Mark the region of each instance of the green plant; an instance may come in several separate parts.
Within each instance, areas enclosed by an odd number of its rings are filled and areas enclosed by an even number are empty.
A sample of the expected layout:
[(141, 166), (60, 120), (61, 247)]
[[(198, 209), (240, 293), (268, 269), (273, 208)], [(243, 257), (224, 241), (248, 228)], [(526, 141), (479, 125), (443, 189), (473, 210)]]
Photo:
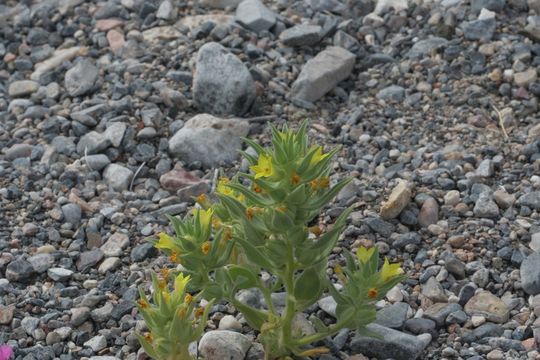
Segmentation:
[[(290, 356), (308, 356), (328, 351), (323, 348), (309, 348), (311, 344), (334, 334), (346, 326), (367, 334), (365, 326), (375, 319), (374, 301), (382, 298), (388, 290), (404, 279), (398, 264), (390, 265), (386, 259), (380, 270), (378, 253), (375, 248), (359, 248), (355, 258), (345, 250), (346, 266), (334, 268), (335, 273), (342, 284), (342, 290), (338, 291), (326, 274), (328, 256), (334, 247), (352, 209), (345, 210), (328, 231), (324, 232), (317, 226), (308, 225), (319, 216), (320, 212), (349, 181), (349, 178), (330, 186), (331, 161), (339, 149), (324, 153), (321, 146), (309, 146), (306, 134), (307, 121), (296, 131), (272, 129), (272, 147), (264, 148), (249, 139), (244, 140), (256, 151), (257, 156), (242, 153), (250, 164), (251, 173), (240, 173), (232, 179), (221, 177), (216, 192), (218, 200), (212, 203), (203, 194), (196, 199), (201, 207), (183, 219), (170, 217), (176, 236), (161, 234), (155, 246), (167, 253), (174, 262), (181, 264), (191, 279), (187, 290), (207, 299), (226, 300), (235, 306), (244, 316), (249, 325), (260, 332), (259, 339), (264, 346), (266, 359), (286, 358)], [(310, 318), (317, 330), (316, 334), (305, 336), (293, 330), (293, 320), (296, 314), (303, 311), (315, 303), (326, 290), (337, 301), (336, 316), (337, 323), (328, 327), (315, 317)], [(238, 301), (235, 296), (241, 289), (259, 288), (267, 305), (267, 309), (257, 309)], [(271, 294), (277, 291), (286, 291), (286, 307), (281, 311), (272, 304)], [(272, 275), (270, 283), (263, 281), (260, 276), (262, 270)], [(156, 359), (172, 359), (165, 355)]]

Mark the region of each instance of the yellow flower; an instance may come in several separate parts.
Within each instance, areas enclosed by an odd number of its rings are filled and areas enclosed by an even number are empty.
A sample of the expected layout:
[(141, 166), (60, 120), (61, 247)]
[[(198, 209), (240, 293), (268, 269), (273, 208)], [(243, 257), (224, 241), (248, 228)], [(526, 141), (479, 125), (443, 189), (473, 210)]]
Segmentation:
[(311, 165), (315, 165), (319, 163), (321, 161), (328, 157), (328, 154), (323, 154), (322, 151), (322, 146), (318, 146), (316, 150), (311, 159), (310, 164)]
[(175, 292), (176, 292), (180, 293), (184, 291), (187, 284), (190, 280), (190, 276), (184, 276), (181, 272), (176, 276), (175, 281)]
[(210, 208), (206, 210), (200, 209), (194, 209), (193, 212), (194, 217), (198, 217), (202, 228), (207, 230), (210, 226), (212, 222), (213, 209)]
[(138, 306), (139, 305), (141, 309), (145, 309), (149, 308), (150, 305), (149, 304), (145, 299), (139, 299), (137, 302)]
[(216, 188), (216, 192), (227, 196), (231, 195), (233, 192), (233, 190), (226, 185), (231, 181), (226, 177), (220, 177), (218, 184)]
[(380, 273), (383, 281), (386, 281), (396, 276), (403, 274), (404, 272), (403, 270), (398, 263), (394, 264), (390, 264), (387, 258), (385, 258), (385, 261), (382, 268)]
[(167, 291), (162, 291), (162, 293), (161, 293), (163, 298), (166, 303), (170, 303), (170, 298), (171, 300), (170, 293)]
[(250, 166), (250, 168), (255, 174), (255, 179), (257, 179), (263, 177), (269, 177), (273, 175), (274, 173), (273, 169), (272, 160), (270, 156), (263, 154), (262, 153), (259, 157), (257, 165)]
[(172, 249), (176, 247), (174, 243), (174, 239), (170, 236), (165, 233), (161, 232), (158, 236), (159, 240), (158, 241), (155, 245), (156, 248), (161, 249)]
[(358, 259), (360, 263), (364, 264), (368, 262), (371, 258), (375, 250), (375, 248), (373, 247), (368, 249), (368, 248), (362, 246), (360, 247), (359, 247), (356, 254)]
[(177, 251), (172, 251), (170, 256), (169, 257), (169, 258), (171, 262), (175, 262), (176, 263), (178, 259), (179, 254), (178, 253)]
[(153, 341), (153, 337), (151, 333), (149, 332), (147, 332), (144, 336), (145, 340), (149, 343), (152, 343)]
[(201, 250), (204, 255), (207, 255), (209, 253), (210, 249), (210, 243), (208, 241), (204, 242), (201, 246)]
[(373, 299), (375, 299), (378, 295), (378, 289), (376, 288), (371, 288), (369, 289), (367, 294), (368, 298)]
[(193, 296), (189, 293), (185, 295), (184, 299), (184, 303), (186, 304), (190, 304), (193, 299)]

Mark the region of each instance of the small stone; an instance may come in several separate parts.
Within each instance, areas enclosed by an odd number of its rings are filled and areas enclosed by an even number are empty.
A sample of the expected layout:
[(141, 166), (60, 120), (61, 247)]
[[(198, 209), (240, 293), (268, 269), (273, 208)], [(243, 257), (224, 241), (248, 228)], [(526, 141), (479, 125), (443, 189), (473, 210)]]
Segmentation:
[(276, 15), (271, 11), (259, 0), (244, 0), (237, 6), (235, 20), (243, 26), (256, 32), (259, 32), (270, 29), (276, 22)]
[(23, 97), (31, 94), (35, 92), (39, 89), (39, 83), (31, 80), (20, 80), (14, 82), (9, 85), (8, 92), (9, 96), (14, 98)]
[(114, 29), (107, 32), (107, 36), (106, 37), (110, 47), (112, 51), (116, 53), (117, 52), (125, 46), (126, 42), (122, 33)]
[(382, 206), (380, 210), (380, 215), (383, 219), (388, 220), (397, 217), (405, 207), (409, 204), (411, 196), (411, 185), (404, 181), (400, 181), (396, 187), (392, 191), (388, 199)]
[(403, 301), (403, 295), (399, 287), (397, 286), (395, 286), (391, 289), (390, 289), (386, 295), (386, 297), (390, 302), (395, 303)]
[(427, 282), (427, 283), (423, 285), (422, 290), (422, 294), (434, 302), (447, 302), (448, 298), (441, 284), (437, 281), (435, 277), (430, 277)]
[(476, 174), (481, 177), (492, 177), (494, 174), (494, 166), (493, 162), (489, 159), (486, 159), (481, 162), (476, 170)]
[(99, 31), (107, 31), (123, 25), (123, 20), (114, 18), (109, 18), (111, 19), (101, 19), (97, 20), (95, 24), (95, 28)]
[(65, 73), (65, 86), (70, 96), (74, 97), (88, 94), (93, 88), (98, 76), (98, 69), (90, 60), (86, 59), (79, 62), (72, 68)]
[(163, 188), (169, 191), (174, 192), (186, 187), (200, 183), (202, 180), (195, 175), (191, 173), (180, 168), (176, 168), (164, 174), (160, 178), (160, 183)]
[(516, 200), (515, 196), (512, 194), (508, 194), (506, 191), (502, 190), (498, 190), (493, 193), (493, 198), (497, 204), (497, 205), (503, 209), (507, 209), (511, 207), (512, 207)]
[(82, 136), (77, 144), (77, 152), (81, 155), (88, 155), (95, 154), (104, 150), (110, 146), (111, 144), (110, 140), (103, 135), (95, 131), (92, 131)]
[(382, 309), (377, 312), (377, 316), (375, 322), (380, 325), (396, 329), (400, 329), (403, 325), (407, 318), (407, 314), (410, 308), (408, 304), (400, 302), (393, 304)]
[(496, 27), (496, 20), (493, 18), (485, 20), (477, 20), (465, 22), (461, 25), (464, 35), (467, 40), (481, 40), (486, 41), (491, 40), (494, 34)]
[(65, 61), (69, 61), (79, 55), (85, 52), (87, 48), (77, 46), (69, 48), (56, 50), (52, 56), (46, 60), (42, 62), (38, 63), (34, 66), (34, 72), (30, 75), (31, 80), (39, 81), (44, 74), (62, 65)]
[(408, 331), (414, 334), (430, 333), (435, 330), (436, 324), (433, 320), (421, 318), (411, 318), (413, 319), (406, 320), (404, 324), (404, 330)]
[(321, 39), (321, 34), (322, 30), (321, 26), (313, 25), (301, 24), (290, 28), (282, 32), (279, 37), (282, 42), (285, 46), (311, 46), (317, 44)]
[(429, 225), (437, 223), (439, 216), (438, 211), (439, 213), (439, 207), (437, 201), (431, 197), (428, 197), (423, 203), (420, 211), (418, 217), (418, 223), (423, 227), (428, 227)]
[(514, 83), (518, 86), (523, 87), (527, 87), (530, 83), (534, 83), (537, 79), (537, 69), (535, 68), (529, 68), (528, 70), (521, 72), (515, 73), (514, 76)]
[(28, 258), (28, 260), (32, 265), (34, 269), (37, 273), (43, 273), (47, 271), (53, 265), (55, 260), (53, 255), (48, 253), (41, 253), (43, 254), (38, 254)]
[(130, 242), (127, 234), (117, 232), (112, 235), (109, 238), (101, 247), (101, 249), (106, 257), (117, 257), (123, 255), (123, 250), (128, 246)]
[(32, 152), (33, 148), (31, 145), (27, 144), (15, 144), (5, 151), (5, 159), (10, 161), (21, 158), (30, 157), (30, 156)]
[(62, 206), (62, 212), (64, 216), (64, 221), (68, 223), (72, 224), (76, 226), (80, 223), (82, 215), (82, 211), (80, 206), (76, 204), (70, 203)]
[(221, 360), (225, 359), (230, 360), (244, 360), (247, 352), (251, 345), (251, 340), (246, 336), (237, 332), (222, 330), (210, 331), (205, 333), (201, 339), (198, 346), (200, 354), (207, 360)]
[(445, 323), (446, 317), (451, 313), (462, 310), (461, 305), (454, 303), (436, 303), (427, 308), (424, 313), (424, 317), (433, 320), (439, 326), (443, 326)]
[(149, 258), (154, 257), (158, 254), (157, 249), (150, 243), (144, 243), (134, 247), (130, 255), (131, 261), (136, 262), (141, 262)]
[(124, 122), (115, 122), (108, 126), (106, 130), (103, 134), (102, 137), (109, 141), (111, 145), (117, 148), (121, 145), (127, 126)]
[(171, 1), (172, 0), (164, 0), (160, 5), (156, 13), (156, 17), (159, 19), (170, 20), (172, 20), (176, 18), (177, 13), (176, 9)]
[(97, 154), (93, 155), (88, 155), (83, 158), (83, 159), (90, 169), (96, 171), (100, 171), (105, 167), (111, 163), (110, 159), (105, 155), (103, 154)]
[(97, 335), (84, 343), (83, 345), (86, 347), (91, 347), (92, 351), (96, 353), (103, 349), (107, 347), (107, 341), (104, 335)]
[(314, 102), (322, 97), (334, 88), (340, 82), (349, 77), (355, 64), (355, 55), (344, 49), (339, 47), (328, 47), (319, 53), (313, 58), (307, 61), (298, 77), (291, 87), (291, 97), (310, 102)]
[(431, 54), (433, 51), (446, 46), (448, 42), (448, 40), (444, 38), (438, 37), (432, 37), (427, 39), (421, 40), (415, 43), (408, 52), (406, 56), (412, 59), (420, 59)]
[(504, 352), (500, 350), (492, 350), (486, 355), (486, 359), (489, 360), (503, 360), (506, 358)]
[(483, 324), (487, 321), (485, 317), (484, 316), (474, 315), (471, 318), (471, 324), (475, 327), (477, 327)]
[(90, 313), (90, 309), (87, 307), (79, 307), (77, 308), (72, 308), (71, 311), (71, 319), (70, 321), (71, 325), (75, 326), (76, 327), (82, 325), (89, 317)]
[(521, 284), (524, 291), (531, 295), (535, 295), (540, 294), (540, 252), (534, 252), (522, 261), (520, 269), (521, 279)]
[(101, 264), (98, 269), (99, 274), (104, 274), (110, 271), (115, 269), (120, 266), (121, 266), (121, 260), (117, 257), (107, 257)]
[(392, 85), (380, 90), (377, 95), (377, 98), (386, 101), (391, 101), (398, 102), (402, 101), (405, 95), (405, 90), (402, 86)]
[(298, 313), (293, 317), (292, 324), (292, 332), (295, 336), (302, 337), (312, 335), (316, 333), (316, 331), (312, 323), (307, 319), (307, 314), (302, 313)]
[(351, 348), (354, 353), (361, 353), (368, 356), (383, 359), (391, 358), (397, 360), (415, 360), (420, 356), (427, 344), (417, 337), (392, 329), (376, 324), (370, 324), (365, 327), (369, 330), (377, 334), (382, 338), (375, 337), (357, 336), (351, 340)]
[(532, 250), (536, 252), (540, 252), (540, 232), (538, 232), (531, 235), (531, 240), (529, 244), (529, 246)]
[(240, 116), (246, 113), (250, 108), (255, 99), (255, 83), (250, 73), (241, 60), (218, 43), (211, 42), (204, 45), (200, 48), (197, 55), (193, 80), (193, 97), (195, 105), (202, 111), (217, 115), (235, 115)]
[(112, 189), (119, 192), (127, 190), (133, 176), (133, 172), (129, 169), (123, 166), (114, 163), (108, 165), (105, 169), (103, 173), (103, 178)]
[(49, 268), (47, 271), (47, 275), (53, 280), (55, 281), (62, 282), (69, 280), (73, 274), (73, 271), (68, 269), (60, 268)]
[(336, 310), (337, 304), (333, 297), (329, 296), (324, 297), (317, 301), (317, 303), (320, 308), (329, 315), (333, 316), (334, 318), (336, 315)]
[(214, 167), (223, 163), (227, 164), (235, 160), (242, 145), (241, 137), (246, 137), (249, 131), (249, 126), (248, 122), (240, 119), (222, 119), (206, 114), (200, 114), (187, 121), (184, 127), (179, 130), (169, 141), (169, 152), (174, 155), (179, 157), (188, 162), (200, 161), (204, 167)]
[(240, 332), (242, 330), (242, 326), (241, 324), (234, 316), (230, 315), (225, 315), (219, 322), (218, 330), (227, 330), (236, 331)]
[(471, 298), (464, 307), (466, 313), (472, 315), (480, 315), (486, 317), (487, 320), (497, 323), (503, 323), (508, 320), (510, 312), (507, 305), (499, 298), (488, 291), (482, 291)]
[(480, 194), (473, 210), (475, 216), (483, 218), (495, 218), (499, 217), (499, 209), (497, 205), (491, 198), (490, 194), (485, 192)]
[(98, 263), (103, 257), (103, 252), (99, 249), (95, 249), (93, 250), (87, 251), (80, 254), (79, 259), (77, 262), (77, 269), (81, 272), (83, 272), (89, 269)]
[(472, 0), (471, 3), (471, 9), (475, 12), (479, 12), (484, 8), (493, 11), (497, 12), (501, 11), (504, 7), (506, 2), (506, 0)]
[(15, 307), (14, 305), (4, 306), (0, 306), (0, 325), (10, 325), (14, 315), (14, 311)]
[(444, 201), (445, 205), (453, 206), (457, 205), (460, 201), (460, 195), (459, 191), (455, 190), (450, 190), (444, 197)]
[(31, 263), (23, 259), (18, 259), (10, 262), (7, 266), (5, 272), (5, 278), (12, 282), (20, 282), (28, 280), (36, 273)]

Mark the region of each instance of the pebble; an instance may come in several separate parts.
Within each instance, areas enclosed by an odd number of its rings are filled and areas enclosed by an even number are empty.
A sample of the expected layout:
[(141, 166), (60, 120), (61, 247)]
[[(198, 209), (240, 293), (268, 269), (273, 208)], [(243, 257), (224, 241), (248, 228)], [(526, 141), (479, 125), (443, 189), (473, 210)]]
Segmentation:
[(311, 46), (317, 44), (321, 39), (322, 27), (317, 25), (301, 24), (292, 27), (284, 31), (279, 35), (279, 39), (287, 46)]
[(507, 321), (509, 317), (510, 311), (505, 303), (499, 298), (487, 291), (481, 291), (470, 299), (464, 307), (466, 313), (470, 315), (480, 315), (485, 317), (487, 321), (490, 321), (498, 323), (503, 323)]
[(39, 89), (39, 83), (31, 80), (20, 80), (14, 82), (9, 85), (8, 91), (8, 95), (15, 98), (18, 97), (24, 97), (34, 93)]
[(401, 181), (392, 191), (387, 201), (381, 206), (380, 215), (385, 220), (396, 218), (410, 202), (411, 194), (410, 184), (403, 181)]
[(275, 24), (276, 20), (275, 14), (271, 11), (259, 0), (244, 0), (237, 6), (236, 11), (235, 20), (243, 26), (253, 31), (258, 32), (270, 29)]
[(112, 190), (119, 192), (127, 190), (133, 176), (133, 171), (121, 165), (112, 163), (108, 165), (103, 172), (103, 176), (105, 180)]
[(79, 62), (71, 69), (66, 72), (64, 85), (70, 96), (74, 97), (88, 94), (93, 88), (98, 76), (98, 69), (90, 60), (86, 59)]
[(208, 331), (203, 335), (199, 343), (198, 347), (200, 354), (208, 360), (220, 360), (224, 359), (237, 360), (243, 360), (245, 357), (247, 352), (251, 345), (250, 339), (246, 336), (237, 332), (225, 330)]

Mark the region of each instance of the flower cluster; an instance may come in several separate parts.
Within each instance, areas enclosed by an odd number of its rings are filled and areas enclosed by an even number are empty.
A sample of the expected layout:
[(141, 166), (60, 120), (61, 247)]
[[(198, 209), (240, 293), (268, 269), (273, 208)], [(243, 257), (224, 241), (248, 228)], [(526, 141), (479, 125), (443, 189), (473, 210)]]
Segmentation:
[[(197, 294), (198, 298), (225, 300), (234, 305), (243, 315), (249, 325), (260, 332), (259, 339), (265, 348), (266, 360), (292, 355), (307, 356), (326, 352), (324, 348), (306, 349), (310, 344), (333, 334), (345, 327), (365, 330), (365, 325), (374, 320), (375, 314), (374, 302), (379, 299), (393, 286), (403, 279), (402, 272), (398, 264), (390, 264), (386, 258), (379, 270), (379, 256), (375, 249), (359, 248), (355, 258), (345, 251), (347, 263), (344, 268), (336, 267), (335, 272), (344, 287), (338, 292), (326, 274), (327, 261), (345, 225), (352, 208), (346, 209), (326, 232), (312, 222), (316, 221), (322, 210), (350, 180), (346, 179), (336, 182), (331, 179), (332, 160), (340, 148), (325, 152), (321, 146), (310, 146), (306, 137), (307, 121), (296, 131), (272, 129), (272, 147), (264, 148), (252, 140), (245, 140), (255, 151), (257, 155), (243, 154), (249, 163), (250, 173), (240, 173), (232, 178), (220, 177), (216, 190), (217, 201), (211, 202), (205, 194), (197, 197), (198, 208), (183, 219), (169, 217), (176, 235), (160, 234), (155, 246), (165, 252), (174, 263), (182, 265), (184, 273), (190, 278), (189, 285), (183, 284), (180, 288)], [(157, 277), (154, 281), (154, 302), (160, 309), (167, 303), (165, 310), (157, 310), (148, 304), (142, 293), (138, 306), (150, 328), (155, 324), (148, 313), (165, 311), (169, 315), (156, 317), (186, 321), (192, 310), (192, 303), (180, 298), (174, 291), (170, 295)], [(318, 333), (307, 336), (294, 332), (292, 324), (295, 315), (313, 305), (325, 292), (329, 292), (337, 301), (336, 324), (328, 326), (314, 318)], [(263, 295), (268, 308), (261, 310), (240, 302), (235, 298), (239, 290), (257, 288)], [(271, 294), (277, 291), (287, 291), (285, 311), (279, 311), (273, 306)], [(159, 344), (154, 329), (150, 338), (140, 337), (146, 349), (153, 344)], [(272, 275), (270, 282), (261, 280), (261, 270)], [(185, 344), (193, 336), (177, 342)], [(165, 344), (156, 348), (165, 349)]]

